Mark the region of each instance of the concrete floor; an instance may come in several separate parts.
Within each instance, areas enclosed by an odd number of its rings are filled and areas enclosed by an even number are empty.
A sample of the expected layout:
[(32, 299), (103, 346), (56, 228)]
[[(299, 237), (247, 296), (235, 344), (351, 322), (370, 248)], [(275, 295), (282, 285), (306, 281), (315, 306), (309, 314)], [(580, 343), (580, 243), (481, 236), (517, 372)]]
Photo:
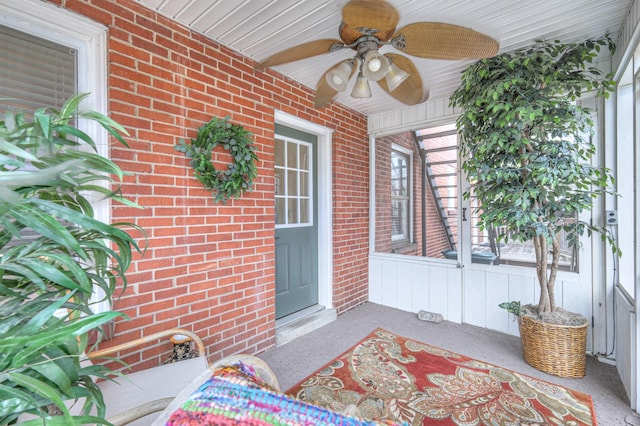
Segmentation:
[(586, 377), (578, 379), (561, 378), (543, 373), (529, 366), (522, 358), (520, 338), (473, 326), (448, 322), (436, 324), (419, 320), (415, 314), (370, 303), (366, 303), (340, 316), (334, 321), (283, 345), (269, 350), (260, 355), (270, 366), (276, 374), (282, 390), (286, 390), (301, 380), (312, 374), (327, 363), (349, 349), (376, 328), (381, 327), (397, 334), (455, 352), (589, 394), (593, 397), (598, 426), (626, 425), (640, 425), (640, 418), (629, 408), (629, 402), (614, 365), (601, 362), (593, 357), (588, 357)]

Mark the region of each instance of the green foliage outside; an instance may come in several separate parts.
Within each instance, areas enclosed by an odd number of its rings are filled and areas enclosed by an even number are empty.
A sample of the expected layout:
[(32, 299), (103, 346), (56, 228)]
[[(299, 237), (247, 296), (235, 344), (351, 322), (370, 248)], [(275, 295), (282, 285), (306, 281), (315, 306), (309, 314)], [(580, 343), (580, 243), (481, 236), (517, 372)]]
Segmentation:
[[(28, 113), (8, 111), (0, 122), (0, 424), (15, 424), (21, 414), (30, 413), (38, 418), (21, 423), (28, 425), (104, 424), (104, 401), (95, 381), (108, 373), (104, 367), (81, 361), (82, 355), (90, 349), (88, 335), (121, 315), (112, 311), (93, 313), (91, 296), (98, 289), (109, 302), (116, 296), (116, 283), (127, 284), (125, 273), (132, 261), (132, 250), (140, 251), (137, 242), (124, 230), (134, 225), (119, 223), (108, 225), (96, 220), (88, 195), (92, 194), (133, 205), (108, 187), (122, 180), (123, 172), (115, 163), (97, 154), (94, 140), (76, 126), (79, 120), (87, 120), (101, 126), (122, 143), (125, 129), (108, 117), (96, 112), (79, 112), (79, 104), (88, 95), (79, 95), (68, 100), (60, 110), (41, 109)], [(75, 400), (81, 407), (79, 415), (73, 416), (67, 408)], [(92, 407), (97, 407), (97, 417), (89, 415)], [(63, 414), (51, 415), (52, 410)]]
[(538, 313), (555, 311), (554, 287), (559, 261), (560, 247), (559, 232), (564, 231), (571, 245), (579, 245), (579, 235), (598, 232), (618, 251), (616, 244), (605, 227), (578, 220), (580, 212), (590, 210), (595, 199), (606, 193), (614, 194), (614, 178), (609, 170), (591, 165), (596, 148), (592, 141), (594, 130), (592, 111), (581, 106), (578, 100), (588, 92), (606, 98), (615, 87), (609, 75), (605, 76), (593, 63), (601, 49), (614, 47), (608, 37), (576, 43), (538, 42), (531, 47), (481, 60), (472, 64), (463, 72), (461, 85), (451, 97), (451, 106), (462, 109), (457, 124), (461, 139), (462, 166), (472, 186), (463, 196), (477, 196), (482, 210), (478, 211), (481, 229), (506, 227), (507, 233), (499, 236), (505, 240), (532, 241), (535, 248), (537, 275), (541, 288)]

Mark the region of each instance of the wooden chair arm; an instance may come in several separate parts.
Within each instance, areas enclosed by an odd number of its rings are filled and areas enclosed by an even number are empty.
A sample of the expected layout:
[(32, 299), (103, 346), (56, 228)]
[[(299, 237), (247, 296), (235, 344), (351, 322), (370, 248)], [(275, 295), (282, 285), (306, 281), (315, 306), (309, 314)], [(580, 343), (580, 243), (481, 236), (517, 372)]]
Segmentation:
[(170, 398), (166, 398), (160, 399), (146, 403), (134, 408), (109, 418), (108, 421), (114, 426), (124, 426), (129, 424), (134, 421), (153, 413), (163, 411), (175, 399), (172, 397)]
[(206, 352), (204, 344), (198, 335), (188, 330), (178, 328), (174, 328), (155, 333), (118, 345), (88, 353), (87, 356), (91, 360), (109, 355), (138, 346), (142, 344), (153, 342), (163, 337), (171, 336), (176, 334), (185, 335), (192, 339), (197, 347), (199, 356), (206, 357)]

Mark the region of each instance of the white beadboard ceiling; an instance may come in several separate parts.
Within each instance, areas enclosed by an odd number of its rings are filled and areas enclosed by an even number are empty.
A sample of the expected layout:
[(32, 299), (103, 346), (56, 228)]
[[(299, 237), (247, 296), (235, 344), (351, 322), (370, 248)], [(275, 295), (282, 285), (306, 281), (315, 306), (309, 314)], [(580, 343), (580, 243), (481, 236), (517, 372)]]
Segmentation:
[[(622, 26), (633, 0), (387, 0), (401, 13), (398, 28), (413, 22), (441, 22), (465, 26), (493, 37), (500, 43), (500, 52), (511, 51), (531, 44), (537, 39), (557, 39), (565, 41), (575, 41), (609, 34), (614, 41), (618, 39)], [(143, 5), (183, 24), (234, 50), (247, 57), (260, 61), (272, 54), (304, 42), (320, 39), (339, 39), (338, 29), (341, 21), (341, 10), (348, 0), (137, 0)], [(447, 98), (458, 85), (461, 72), (469, 61), (434, 60), (410, 57), (420, 71), (424, 85), (430, 92), (430, 100)], [(279, 72), (313, 89), (326, 69), (342, 60), (353, 56), (353, 51), (347, 49), (274, 67)], [(366, 115), (374, 114), (407, 107), (371, 83), (373, 97), (368, 99), (354, 99), (349, 96), (351, 85), (336, 100)], [(391, 46), (382, 46), (381, 53), (397, 51)]]

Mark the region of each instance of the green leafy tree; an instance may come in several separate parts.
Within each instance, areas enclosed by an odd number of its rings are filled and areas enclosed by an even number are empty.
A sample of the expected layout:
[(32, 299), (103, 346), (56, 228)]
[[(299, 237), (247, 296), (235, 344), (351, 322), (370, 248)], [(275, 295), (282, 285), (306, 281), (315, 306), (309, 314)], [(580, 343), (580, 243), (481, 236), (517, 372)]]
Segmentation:
[[(140, 251), (137, 243), (124, 229), (128, 224), (105, 224), (96, 219), (87, 194), (93, 194), (133, 205), (104, 185), (122, 180), (123, 172), (115, 163), (98, 155), (93, 139), (74, 125), (80, 120), (90, 120), (101, 126), (122, 143), (125, 130), (110, 118), (97, 112), (78, 112), (79, 104), (88, 95), (77, 95), (68, 100), (60, 110), (39, 109), (29, 114), (7, 112), (0, 124), (0, 424), (16, 423), (20, 415), (27, 413), (37, 416), (36, 420), (26, 420), (24, 424), (62, 425), (107, 423), (104, 419), (105, 408), (100, 390), (94, 380), (106, 376), (107, 370), (103, 367), (80, 361), (88, 349), (88, 334), (121, 315), (112, 311), (93, 313), (91, 296), (98, 290), (108, 302), (113, 300), (118, 282), (127, 284), (125, 273), (131, 262), (132, 250)], [(79, 415), (72, 415), (67, 407), (72, 402), (82, 405)], [(95, 406), (98, 417), (89, 414)]]
[(463, 72), (461, 85), (450, 98), (451, 106), (462, 109), (456, 124), (461, 137), (462, 166), (472, 186), (464, 195), (468, 199), (472, 193), (479, 199), (479, 222), (481, 229), (504, 227), (507, 231), (498, 237), (505, 240), (532, 241), (535, 249), (537, 276), (541, 288), (538, 313), (555, 311), (554, 286), (559, 265), (560, 247), (559, 231), (564, 231), (571, 245), (579, 245), (579, 235), (596, 232), (607, 238), (617, 252), (618, 248), (605, 227), (578, 220), (579, 213), (591, 209), (594, 199), (606, 193), (613, 193), (614, 178), (608, 169), (591, 166), (591, 160), (596, 150), (592, 140), (594, 126), (591, 111), (575, 102), (587, 91), (606, 97), (615, 86), (609, 75), (605, 77), (593, 63), (603, 46), (613, 50), (613, 45), (607, 37), (576, 43), (546, 42), (540, 41), (531, 47), (499, 55), (473, 63)]

